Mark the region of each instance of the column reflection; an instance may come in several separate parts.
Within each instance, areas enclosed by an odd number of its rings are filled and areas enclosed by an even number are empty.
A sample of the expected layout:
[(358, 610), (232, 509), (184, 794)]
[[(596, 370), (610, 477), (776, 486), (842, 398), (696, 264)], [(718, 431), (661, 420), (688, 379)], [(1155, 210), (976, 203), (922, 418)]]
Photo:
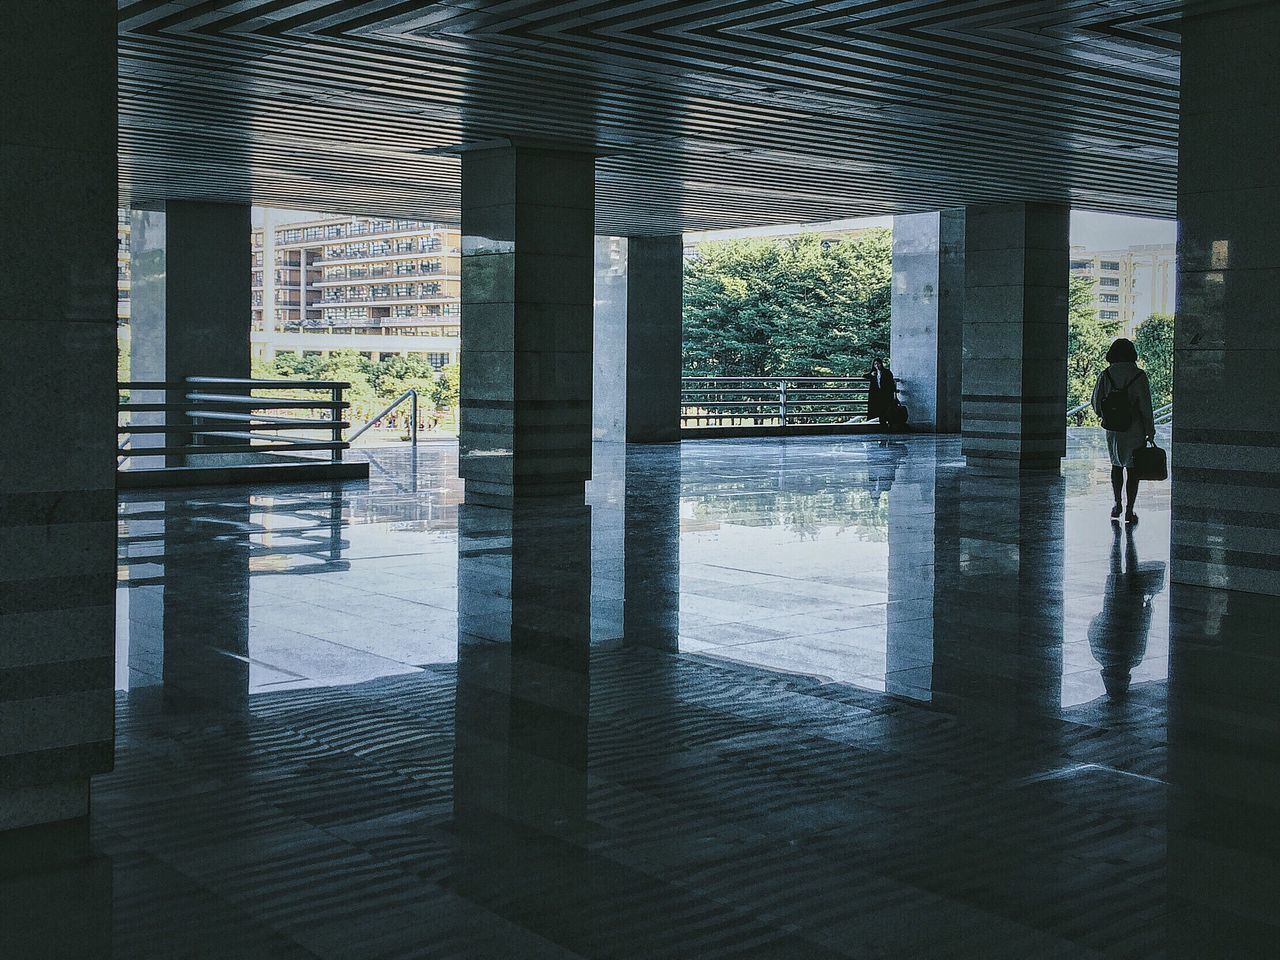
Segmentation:
[(458, 586), (458, 667), (454, 769), (454, 815), (463, 832), (482, 837), (517, 825), (552, 834), (575, 830), (585, 817), (591, 610), (591, 508), (517, 505), (512, 511), (464, 504), (459, 509)]
[(1168, 715), (1169, 798), (1168, 817), (1169, 955), (1182, 960), (1209, 957), (1261, 957), (1275, 954), (1275, 895), (1280, 886), (1280, 847), (1275, 826), (1280, 817), (1280, 702), (1276, 695), (1277, 661), (1275, 653), (1276, 601), (1271, 597), (1172, 583)]
[(1044, 729), (1046, 735), (1037, 741), (1043, 750), (1051, 749), (1050, 735), (1060, 711), (1063, 664), (1064, 488), (1061, 476), (1035, 473), (993, 475), (967, 470), (941, 469), (936, 484), (934, 620), (939, 625), (934, 638), (933, 701), (964, 722), (977, 722), (1012, 731), (1032, 723)]

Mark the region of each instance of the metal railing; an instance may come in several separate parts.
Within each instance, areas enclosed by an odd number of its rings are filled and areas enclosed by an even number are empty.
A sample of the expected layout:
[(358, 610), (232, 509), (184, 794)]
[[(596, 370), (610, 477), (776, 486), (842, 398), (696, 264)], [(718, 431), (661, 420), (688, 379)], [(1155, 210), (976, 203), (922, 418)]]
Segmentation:
[(716, 377), (683, 377), (681, 393), (681, 426), (685, 428), (746, 427), (765, 426), (782, 427), (825, 424), (853, 424), (867, 421), (868, 381), (866, 377), (790, 377), (786, 378)]
[(347, 442), (351, 444), (368, 430), (397, 408), (406, 400), (410, 400), (410, 441), (412, 445), (416, 446), (418, 442), (418, 394), (415, 388), (409, 388), (394, 400), (380, 412), (350, 435)]
[[(1173, 413), (1173, 402), (1157, 407), (1153, 412), (1153, 418), (1156, 426), (1167, 425), (1171, 424)], [(1068, 421), (1072, 421), (1078, 415), (1091, 407), (1091, 402), (1085, 402), (1068, 410), (1066, 414)]]
[[(287, 455), (310, 451), (328, 451), (333, 462), (340, 462), (349, 443), (342, 438), (343, 431), (351, 425), (341, 415), (350, 406), (343, 396), (351, 384), (338, 381), (267, 380), (212, 377), (191, 377), (176, 381), (127, 381), (116, 384), (121, 397), (117, 414), (127, 415), (127, 422), (117, 422), (119, 468), (123, 469), (129, 460), (162, 456), (167, 466), (182, 466), (203, 455), (264, 454)], [(260, 396), (263, 391), (286, 392), (284, 396)]]

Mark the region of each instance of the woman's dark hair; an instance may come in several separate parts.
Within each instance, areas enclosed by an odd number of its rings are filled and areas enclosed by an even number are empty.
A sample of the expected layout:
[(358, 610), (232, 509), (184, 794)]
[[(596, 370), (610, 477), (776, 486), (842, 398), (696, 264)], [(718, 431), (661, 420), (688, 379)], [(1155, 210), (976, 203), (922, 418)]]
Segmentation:
[(882, 367), (884, 366), (884, 362), (882, 358), (878, 357), (873, 359), (873, 368), (878, 364)]
[(1136, 348), (1133, 342), (1126, 338), (1118, 338), (1111, 345), (1106, 355), (1107, 363), (1128, 362), (1137, 362), (1138, 356)]

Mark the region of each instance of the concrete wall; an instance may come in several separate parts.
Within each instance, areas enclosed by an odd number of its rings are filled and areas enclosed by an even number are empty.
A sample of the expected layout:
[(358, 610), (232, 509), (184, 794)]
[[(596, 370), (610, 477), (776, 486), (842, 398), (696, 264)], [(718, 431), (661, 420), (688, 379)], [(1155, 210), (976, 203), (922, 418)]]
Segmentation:
[(106, 4), (7, 4), (0, 39), (0, 99), (5, 105), (0, 137), (0, 327), (6, 449), (0, 456), (0, 830), (87, 816), (90, 775), (110, 769), (113, 759), (113, 677), (115, 561), (116, 163), (116, 28), (114, 7)]

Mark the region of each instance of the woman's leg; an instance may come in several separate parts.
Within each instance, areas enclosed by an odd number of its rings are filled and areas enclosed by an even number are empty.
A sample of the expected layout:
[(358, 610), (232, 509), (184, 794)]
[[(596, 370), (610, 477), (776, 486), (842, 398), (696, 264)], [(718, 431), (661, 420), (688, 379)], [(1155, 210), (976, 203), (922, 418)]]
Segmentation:
[(1137, 495), (1140, 481), (1131, 468), (1127, 471), (1126, 486), (1126, 510), (1131, 513), (1133, 510)]
[(1114, 502), (1119, 505), (1122, 500), (1122, 494), (1124, 486), (1124, 469), (1114, 465), (1111, 469), (1111, 481), (1114, 497)]

